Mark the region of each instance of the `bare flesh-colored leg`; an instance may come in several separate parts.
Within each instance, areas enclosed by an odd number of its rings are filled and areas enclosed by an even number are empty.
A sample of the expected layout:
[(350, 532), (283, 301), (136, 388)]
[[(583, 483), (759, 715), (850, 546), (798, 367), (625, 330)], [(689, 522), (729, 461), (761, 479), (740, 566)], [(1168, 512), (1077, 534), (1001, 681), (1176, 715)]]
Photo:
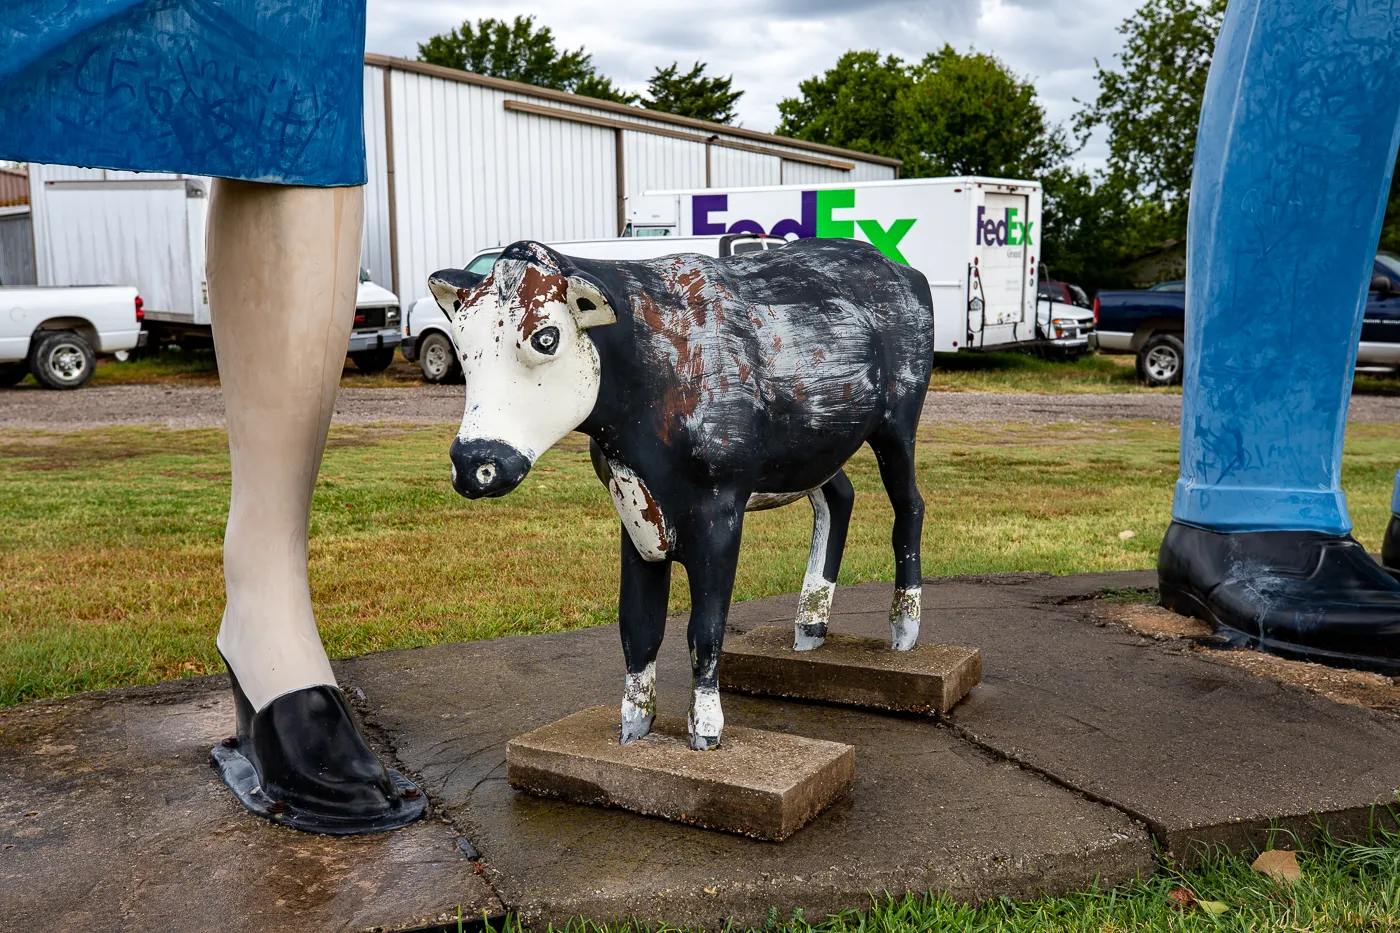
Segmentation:
[(207, 276), (218, 365), (225, 402), (232, 472), (232, 492), (224, 551), (227, 602), (217, 644), (255, 711), (279, 696), (302, 687), (336, 683), (313, 617), (307, 573), (309, 510), (353, 322), (363, 219), (363, 189), (295, 187), (216, 179), (209, 216)]

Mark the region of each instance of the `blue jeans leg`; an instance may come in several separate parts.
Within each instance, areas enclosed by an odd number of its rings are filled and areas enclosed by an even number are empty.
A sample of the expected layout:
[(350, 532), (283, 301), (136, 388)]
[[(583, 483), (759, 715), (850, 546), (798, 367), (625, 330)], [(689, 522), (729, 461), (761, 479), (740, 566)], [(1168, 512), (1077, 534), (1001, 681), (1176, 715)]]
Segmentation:
[(1201, 116), (1189, 216), (1186, 345), (1180, 478), (1175, 488), (1174, 520), (1218, 532), (1312, 530), (1343, 535), (1352, 527), (1339, 481), (1343, 435), (1364, 302), (1400, 133), (1400, 32), (1393, 0), (1231, 0), (1213, 60)]

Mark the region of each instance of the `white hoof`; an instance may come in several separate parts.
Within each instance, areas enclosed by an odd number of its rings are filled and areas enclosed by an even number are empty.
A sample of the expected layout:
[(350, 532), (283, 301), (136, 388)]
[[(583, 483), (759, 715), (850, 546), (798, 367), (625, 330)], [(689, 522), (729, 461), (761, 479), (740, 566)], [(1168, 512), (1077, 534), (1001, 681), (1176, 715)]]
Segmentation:
[(694, 692), (688, 719), (690, 748), (701, 751), (717, 748), (720, 744), (724, 722), (719, 693), (716, 688), (697, 688)]
[(898, 651), (909, 651), (916, 644), (920, 629), (921, 615), (921, 586), (906, 589), (896, 590), (889, 617), (892, 649)]
[(626, 744), (646, 736), (650, 731), (654, 722), (656, 706), (655, 695), (655, 665), (653, 661), (640, 673), (627, 675), (621, 711), (621, 744)]

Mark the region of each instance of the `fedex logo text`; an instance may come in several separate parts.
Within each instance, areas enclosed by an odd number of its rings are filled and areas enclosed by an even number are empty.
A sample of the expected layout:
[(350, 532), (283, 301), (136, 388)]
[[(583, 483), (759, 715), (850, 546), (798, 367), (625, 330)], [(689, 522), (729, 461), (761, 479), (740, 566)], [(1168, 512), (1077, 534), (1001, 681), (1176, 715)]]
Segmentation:
[(1018, 210), (1014, 208), (1005, 208), (1005, 219), (998, 221), (986, 217), (986, 206), (979, 206), (977, 212), (976, 245), (1001, 246), (1010, 246), (1033, 245), (1032, 236), (1033, 222), (1023, 223), (1017, 221)]
[(907, 264), (907, 260), (898, 248), (900, 243), (917, 221), (914, 217), (894, 220), (887, 229), (876, 219), (835, 219), (833, 211), (855, 208), (857, 191), (853, 189), (821, 189), (800, 192), (800, 217), (779, 219), (767, 231), (759, 221), (745, 218), (732, 221), (714, 219), (714, 215), (727, 213), (729, 209), (729, 194), (695, 195), (692, 200), (692, 234), (697, 235), (713, 235), (731, 233), (767, 234), (783, 237), (810, 238), (814, 237), (855, 238), (857, 227), (869, 242), (892, 260)]

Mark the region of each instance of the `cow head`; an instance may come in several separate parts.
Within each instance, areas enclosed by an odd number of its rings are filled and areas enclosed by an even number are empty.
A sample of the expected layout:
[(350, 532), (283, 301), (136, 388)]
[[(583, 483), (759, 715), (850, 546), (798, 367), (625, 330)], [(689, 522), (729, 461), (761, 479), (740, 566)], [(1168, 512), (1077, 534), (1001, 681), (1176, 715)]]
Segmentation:
[(538, 456), (585, 420), (596, 403), (601, 381), (598, 351), (585, 333), (588, 328), (616, 322), (616, 316), (601, 287), (547, 247), (527, 240), (505, 248), (488, 278), (481, 282), (462, 270), (443, 270), (430, 276), (430, 290), (449, 318), (466, 385), (465, 417), (450, 450), (454, 489), (467, 498), (505, 495), (520, 484)]

